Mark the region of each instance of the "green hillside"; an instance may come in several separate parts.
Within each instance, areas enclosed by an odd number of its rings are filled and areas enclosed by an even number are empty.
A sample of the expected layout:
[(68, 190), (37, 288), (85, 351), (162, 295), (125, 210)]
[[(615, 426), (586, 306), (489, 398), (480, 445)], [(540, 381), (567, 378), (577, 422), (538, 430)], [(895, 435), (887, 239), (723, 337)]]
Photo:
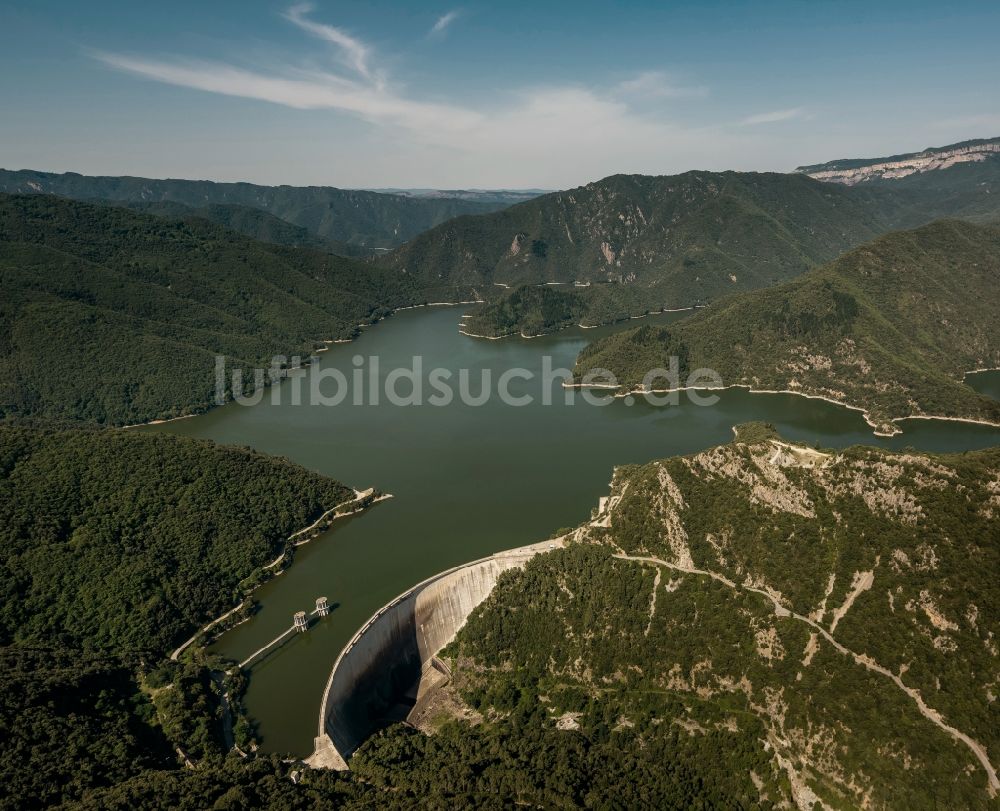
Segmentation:
[(616, 175), (577, 189), (546, 195), (490, 215), (458, 218), (423, 234), (378, 262), (426, 281), (446, 278), (453, 284), (491, 294), (496, 284), (515, 286), (523, 283), (582, 282), (635, 290), (646, 308), (688, 306), (727, 292), (771, 285), (790, 278), (890, 228), (901, 216), (894, 202), (877, 194), (820, 183), (802, 175), (692, 172), (670, 177)]
[[(658, 311), (702, 305), (731, 293), (775, 285), (833, 259), (845, 251), (896, 228), (917, 226), (941, 217), (959, 217), (982, 223), (1000, 220), (1000, 160), (993, 159), (895, 180), (852, 186), (817, 181), (802, 174), (777, 174), (692, 172), (670, 177), (616, 175), (580, 188), (546, 195), (490, 215), (458, 218), (422, 235), (377, 262), (431, 283), (444, 280), (489, 301), (470, 315), (470, 332), (491, 337), (520, 332), (530, 335), (578, 323), (593, 326)], [(510, 289), (545, 283), (553, 288), (545, 294), (546, 307), (574, 314), (573, 319), (552, 321), (541, 315), (539, 294), (519, 293), (519, 301), (506, 302)]]
[[(331, 508), (355, 498), (352, 489), (283, 460), (202, 441), (126, 431), (66, 430), (0, 426), (0, 688), (0, 771), (5, 785), (0, 808), (48, 807), (80, 798), (87, 790), (124, 781), (146, 769), (179, 769), (176, 746), (194, 760), (221, 758), (227, 750), (220, 703), (221, 679), (212, 680), (200, 650), (183, 663), (165, 662), (166, 653), (208, 621), (236, 605), (255, 582), (255, 573), (286, 548), (286, 539)], [(228, 680), (231, 709), (237, 712), (239, 681)], [(236, 740), (246, 746), (247, 721), (236, 719)]]
[(959, 217), (983, 224), (1000, 222), (1000, 204), (1000, 153), (988, 160), (958, 164), (945, 170), (917, 173), (899, 179), (877, 181), (879, 186), (891, 188), (894, 194), (907, 201), (916, 209), (924, 212), (929, 218), (943, 215)]
[(155, 179), (132, 177), (86, 176), (75, 173), (58, 174), (31, 170), (0, 170), (0, 192), (25, 194), (36, 193), (53, 194), (85, 201), (98, 199), (123, 202), (175, 202), (198, 208), (218, 204), (233, 204), (260, 209), (322, 238), (371, 249), (395, 247), (424, 231), (458, 215), (486, 213), (503, 208), (507, 203), (432, 197), (417, 197), (324, 187), (263, 186), (247, 183), (228, 183), (175, 179)]
[(277, 555), (289, 534), (306, 526), (330, 508), (354, 498), (352, 489), (281, 459), (273, 459), (251, 451), (166, 435), (118, 431), (79, 430), (57, 431), (0, 426), (0, 567), (5, 594), (0, 609), (0, 644), (60, 645), (104, 651), (152, 651), (164, 654), (201, 624), (237, 604), (241, 594), (238, 583)]
[(479, 306), (471, 310), (468, 318), (463, 321), (462, 331), (466, 334), (484, 337), (499, 337), (515, 334), (530, 336), (547, 333), (571, 326), (579, 322), (588, 310), (585, 298), (586, 288), (563, 292), (548, 286), (522, 285), (496, 302)]
[(1000, 229), (955, 221), (940, 221), (911, 231), (892, 233), (848, 253), (836, 261), (775, 288), (733, 296), (667, 328), (644, 326), (601, 339), (584, 350), (576, 362), (578, 379), (590, 368), (608, 368), (627, 389), (640, 384), (649, 370), (666, 367), (670, 355), (680, 358), (682, 373), (702, 367), (716, 369), (726, 385), (739, 384), (763, 390), (791, 390), (829, 398), (865, 409), (872, 424), (882, 431), (898, 431), (891, 420), (914, 415), (938, 415), (1000, 422), (1000, 404), (975, 392), (961, 381), (966, 370), (1000, 365), (1000, 317), (996, 305), (996, 292), (1000, 287)]
[(493, 338), (519, 334), (525, 337), (532, 337), (556, 331), (575, 325), (590, 327), (606, 325), (649, 314), (678, 309), (695, 309), (703, 305), (698, 304), (675, 308), (663, 303), (650, 304), (650, 289), (631, 285), (609, 284), (593, 284), (565, 286), (521, 284), (497, 298), (470, 308), (462, 330), (472, 336)]
[(200, 217), (259, 241), (294, 247), (302, 247), (325, 251), (341, 256), (358, 257), (370, 256), (372, 252), (362, 246), (352, 245), (316, 235), (307, 230), (253, 207), (235, 204), (213, 204), (195, 207), (172, 201), (154, 202), (154, 203), (140, 202), (115, 203), (139, 212), (172, 219), (186, 219), (192, 217)]
[(1000, 591), (997, 587), (1000, 454), (995, 450), (949, 456), (894, 454), (865, 447), (831, 454), (790, 445), (762, 426), (745, 426), (734, 443), (690, 456), (617, 469), (608, 500), (572, 536), (569, 548), (537, 557), (522, 571), (508, 572), (466, 624), (452, 648), (454, 714), (468, 707), (486, 719), (505, 718), (528, 729), (560, 727), (567, 748), (582, 740), (633, 754), (637, 791), (645, 787), (644, 754), (678, 738), (680, 753), (694, 741), (704, 747), (702, 769), (725, 763), (731, 780), (746, 779), (742, 795), (708, 802), (758, 807), (907, 808), (989, 808), (1000, 738), (995, 693)]
[(168, 220), (115, 207), (82, 203), (43, 195), (19, 196), (0, 195), (0, 273), (5, 294), (0, 309), (0, 415), (49, 417), (119, 425), (189, 413), (206, 408), (214, 401), (214, 355), (225, 354), (236, 367), (267, 367), (275, 354), (307, 356), (321, 341), (353, 335), (358, 324), (370, 322), (398, 306), (426, 300), (409, 278), (324, 252), (258, 242), (198, 218)]
[(917, 215), (929, 220), (940, 216), (959, 217), (982, 223), (1000, 221), (997, 195), (1000, 191), (1000, 138), (970, 140), (946, 146), (927, 149), (922, 152), (871, 159), (838, 160), (812, 166), (799, 167), (796, 171), (807, 174), (827, 173), (823, 179), (833, 182), (864, 185), (881, 193), (889, 193)]

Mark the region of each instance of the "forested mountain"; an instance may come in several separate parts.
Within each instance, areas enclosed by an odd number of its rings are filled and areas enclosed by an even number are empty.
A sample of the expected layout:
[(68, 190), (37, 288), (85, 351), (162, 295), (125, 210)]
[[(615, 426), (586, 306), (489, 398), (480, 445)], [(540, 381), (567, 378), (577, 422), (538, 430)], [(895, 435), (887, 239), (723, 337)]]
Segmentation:
[(433, 229), (378, 262), (426, 280), (443, 277), (467, 287), (529, 283), (590, 283), (637, 289), (651, 307), (688, 305), (726, 292), (770, 285), (794, 276), (892, 227), (901, 215), (892, 201), (877, 194), (820, 183), (804, 176), (775, 174), (690, 172), (676, 176), (617, 175), (576, 189), (546, 195), (490, 215), (459, 218)]
[(460, 214), (487, 213), (505, 207), (506, 202), (433, 197), (417, 197), (324, 187), (263, 186), (247, 183), (220, 183), (205, 181), (127, 177), (86, 176), (75, 173), (60, 174), (30, 170), (0, 170), (0, 192), (26, 194), (35, 193), (54, 194), (80, 200), (100, 199), (124, 202), (175, 202), (199, 208), (216, 204), (234, 204), (260, 209), (322, 238), (371, 249), (396, 247), (422, 232)]
[(637, 792), (645, 784), (644, 754), (679, 738), (679, 754), (695, 741), (704, 747), (702, 768), (726, 763), (729, 783), (705, 774), (705, 789), (742, 786), (742, 794), (716, 796), (706, 805), (893, 808), (988, 807), (998, 788), (995, 763), (1000, 741), (995, 698), (1000, 591), (994, 575), (1000, 563), (999, 450), (954, 455), (895, 454), (865, 447), (830, 453), (789, 445), (763, 425), (742, 426), (735, 442), (690, 456), (617, 469), (610, 492), (590, 521), (570, 534), (575, 543), (504, 574), (491, 596), (473, 614), (449, 651), (455, 672), (450, 689), (458, 708), (469, 707), (486, 719), (504, 718), (528, 728), (562, 728), (568, 747), (578, 740), (597, 748), (604, 740), (635, 758)]
[(997, 202), (1000, 191), (1000, 138), (970, 140), (948, 146), (931, 148), (920, 152), (870, 159), (843, 159), (815, 165), (799, 167), (796, 171), (827, 182), (851, 185), (861, 184), (883, 192), (888, 191), (919, 215), (929, 219), (942, 216), (959, 217), (982, 223), (1000, 221), (1000, 207)]
[(763, 390), (791, 390), (829, 398), (865, 409), (872, 425), (885, 432), (898, 432), (891, 420), (917, 415), (938, 415), (1000, 422), (1000, 405), (962, 383), (965, 371), (1000, 365), (1000, 313), (995, 304), (1000, 282), (1000, 229), (956, 221), (939, 221), (915, 230), (889, 234), (799, 278), (770, 289), (736, 295), (675, 324), (661, 327), (645, 326), (612, 335), (587, 347), (577, 360), (577, 377), (594, 368), (609, 369), (627, 389), (641, 383), (649, 370), (667, 367), (671, 356), (678, 357), (683, 381), (689, 370), (708, 367), (719, 372), (725, 384), (740, 384)]
[(176, 744), (193, 759), (225, 754), (219, 698), (198, 659), (175, 664), (164, 661), (168, 651), (214, 617), (235, 606), (255, 582), (255, 573), (286, 547), (286, 539), (330, 509), (356, 498), (352, 489), (284, 460), (197, 440), (132, 432), (0, 426), (0, 696), (2, 808), (47, 807), (78, 798), (89, 789), (122, 781), (146, 769), (177, 769)]
[[(478, 337), (502, 337), (515, 334), (530, 337), (559, 330), (580, 323), (587, 325), (593, 299), (588, 288), (577, 288), (563, 292), (549, 285), (520, 285), (495, 302), (480, 305), (469, 311), (460, 328), (463, 334)], [(609, 321), (618, 320), (610, 317)]]
[[(875, 188), (887, 188), (929, 219), (940, 216), (959, 217), (983, 224), (994, 223), (1000, 221), (1000, 163), (1000, 151), (982, 161), (957, 163), (944, 170), (914, 173), (900, 179), (878, 181), (873, 184)], [(995, 145), (1000, 150), (1000, 138), (995, 140)]]
[[(458, 218), (424, 234), (376, 261), (432, 283), (443, 279), (491, 300), (470, 317), (470, 332), (492, 337), (513, 332), (535, 334), (575, 323), (591, 326), (663, 310), (701, 305), (726, 294), (774, 285), (833, 259), (845, 251), (895, 228), (916, 226), (947, 215), (986, 223), (1000, 218), (1000, 158), (983, 163), (963, 163), (942, 171), (857, 187), (821, 182), (802, 174), (777, 174), (692, 172), (670, 177), (616, 175), (577, 189), (550, 194), (490, 215)], [(554, 285), (554, 292), (570, 297), (560, 304), (552, 293), (545, 294), (545, 305), (574, 315), (568, 322), (541, 317), (539, 296), (526, 308), (523, 292), (520, 301), (506, 302), (507, 288), (541, 284)]]
[(272, 459), (256, 452), (163, 434), (143, 434), (131, 431), (51, 430), (0, 426), (0, 582), (5, 593), (0, 608), (0, 644), (58, 645), (98, 651), (166, 653), (201, 624), (240, 602), (239, 583), (281, 551), (289, 534), (308, 525), (326, 510), (354, 498), (352, 489), (281, 459)]
[(185, 219), (193, 217), (200, 217), (259, 241), (295, 247), (305, 247), (328, 252), (341, 256), (359, 257), (370, 256), (373, 252), (361, 246), (348, 244), (316, 235), (307, 230), (272, 215), (261, 209), (235, 204), (213, 204), (197, 207), (171, 201), (153, 202), (115, 202), (110, 204), (119, 205), (140, 212), (171, 219)]
[(226, 355), (233, 365), (266, 368), (275, 354), (309, 354), (321, 341), (352, 335), (359, 323), (368, 323), (398, 306), (426, 300), (409, 277), (322, 252), (255, 241), (200, 218), (169, 220), (110, 206), (89, 204), (43, 195), (0, 195), (0, 276), (5, 294), (0, 305), (0, 415), (80, 419), (106, 424), (123, 424), (179, 415), (208, 407), (214, 400), (214, 355)]

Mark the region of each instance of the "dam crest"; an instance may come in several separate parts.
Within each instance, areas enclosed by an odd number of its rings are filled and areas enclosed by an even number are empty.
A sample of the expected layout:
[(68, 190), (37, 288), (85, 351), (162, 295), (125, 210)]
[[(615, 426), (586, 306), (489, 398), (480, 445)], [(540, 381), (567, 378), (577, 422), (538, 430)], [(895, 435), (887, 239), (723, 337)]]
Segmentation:
[(387, 719), (402, 718), (400, 698), (409, 692), (424, 693), (426, 684), (441, 680), (442, 665), (435, 656), (453, 640), (473, 610), (489, 596), (503, 571), (522, 567), (535, 555), (563, 545), (563, 539), (554, 539), (502, 552), (448, 569), (417, 584), (382, 607), (363, 625), (342, 650), (333, 667), (324, 692), (314, 750), (306, 762), (316, 768), (348, 769), (347, 761), (356, 749)]

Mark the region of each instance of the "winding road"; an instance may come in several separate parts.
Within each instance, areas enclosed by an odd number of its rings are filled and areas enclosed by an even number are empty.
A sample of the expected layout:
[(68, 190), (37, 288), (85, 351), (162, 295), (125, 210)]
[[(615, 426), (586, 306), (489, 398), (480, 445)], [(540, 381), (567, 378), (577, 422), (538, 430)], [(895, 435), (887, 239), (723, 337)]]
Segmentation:
[(835, 649), (842, 654), (850, 657), (858, 664), (889, 679), (903, 692), (913, 700), (921, 714), (951, 736), (966, 745), (980, 762), (987, 773), (989, 794), (991, 798), (997, 796), (1000, 786), (996, 770), (989, 759), (983, 746), (966, 734), (946, 723), (939, 712), (926, 704), (918, 691), (906, 685), (899, 676), (865, 655), (855, 653), (836, 640), (830, 632), (816, 622), (781, 605), (776, 598), (764, 590), (747, 586), (742, 587), (720, 574), (691, 567), (683, 567), (655, 557), (635, 556), (616, 554), (616, 558), (668, 568), (688, 574), (710, 577), (737, 591), (743, 590), (761, 595), (772, 603), (776, 616), (793, 618), (806, 624), (825, 639)]

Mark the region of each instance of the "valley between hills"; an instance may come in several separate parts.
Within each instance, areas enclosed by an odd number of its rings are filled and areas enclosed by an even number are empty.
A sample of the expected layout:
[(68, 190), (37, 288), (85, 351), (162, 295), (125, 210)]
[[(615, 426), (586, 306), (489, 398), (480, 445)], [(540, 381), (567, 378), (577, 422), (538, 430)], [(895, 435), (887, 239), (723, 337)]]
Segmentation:
[[(2, 808), (506, 807), (991, 808), (997, 801), (1000, 592), (1000, 403), (965, 383), (965, 372), (1000, 366), (1000, 196), (992, 195), (1000, 160), (989, 139), (916, 154), (804, 167), (796, 173), (690, 172), (672, 177), (624, 175), (541, 196), (428, 196), (18, 171), (0, 172), (0, 527), (0, 685)], [(301, 746), (277, 746), (265, 711), (293, 726), (301, 710), (314, 730), (323, 681), (341, 648), (388, 599), (430, 574), (490, 552), (533, 544), (541, 553), (503, 573), (444, 648), (427, 652), (441, 667), (433, 695), (402, 715), (414, 662), (404, 662), (362, 696), (366, 731), (343, 771), (307, 767)], [(547, 353), (575, 361), (572, 383), (597, 366), (615, 374), (617, 398), (605, 410), (578, 404), (555, 411), (510, 409), (289, 410), (232, 403), (255, 386), (281, 391), (295, 355), (349, 370), (354, 347), (395, 360), (415, 354), (490, 369)], [(681, 375), (710, 366), (726, 385), (805, 396), (724, 393), (717, 409), (623, 404), (674, 357)], [(322, 587), (333, 607), (261, 661), (241, 669), (237, 647), (254, 650), (288, 626), (290, 605), (317, 598)], [(215, 356), (247, 370), (285, 356), (272, 377), (216, 391)], [(456, 313), (393, 314), (434, 302), (470, 302), (461, 330), (499, 343), (458, 334)], [(295, 660), (302, 678), (260, 699), (268, 674)], [(364, 509), (326, 529), (331, 510), (348, 503)], [(139, 430), (122, 426), (191, 417)]]

